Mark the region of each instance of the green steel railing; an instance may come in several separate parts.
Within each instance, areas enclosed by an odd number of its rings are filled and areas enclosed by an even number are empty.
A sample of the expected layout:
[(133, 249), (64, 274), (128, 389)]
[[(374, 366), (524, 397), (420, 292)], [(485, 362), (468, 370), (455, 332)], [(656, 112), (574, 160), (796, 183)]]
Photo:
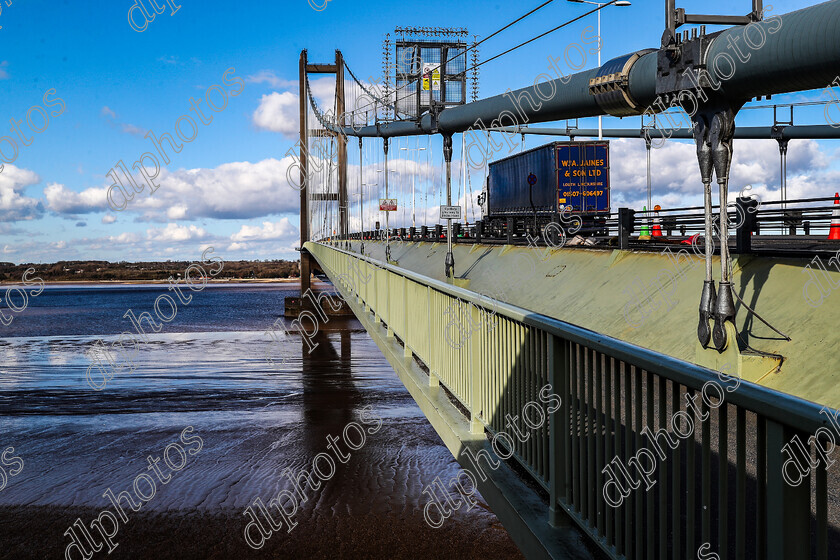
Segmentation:
[[(828, 481), (835, 496), (839, 487), (834, 471), (822, 465), (811, 470), (807, 480), (795, 488), (784, 481), (782, 447), (796, 434), (815, 453), (807, 437), (830, 424), (818, 405), (744, 381), (715, 409), (698, 398), (701, 416), (710, 415), (675, 450), (663, 445), (667, 456), (651, 475), (654, 485), (646, 492), (644, 483), (615, 508), (604, 499), (605, 467), (612, 461), (627, 463), (641, 448), (652, 448), (644, 430), (668, 429), (668, 419), (687, 410), (686, 397), (698, 395), (707, 381), (718, 378), (713, 371), (502, 302), (490, 302), (479, 294), (323, 243), (305, 244), (346, 298), (356, 297), (381, 322), (429, 369), (430, 383), (442, 383), (469, 413), (472, 431), (494, 435), (505, 430), (506, 415), (521, 416), (527, 402), (540, 402), (537, 392), (548, 382), (562, 398), (562, 406), (523, 443), (514, 437), (513, 457), (549, 495), (549, 522), (556, 523), (564, 511), (609, 557), (630, 559), (706, 557), (792, 559), (829, 557), (829, 528), (836, 536), (837, 526), (829, 526)], [(454, 323), (481, 326), (454, 345), (443, 333)], [(698, 550), (705, 542), (709, 545), (699, 557)]]

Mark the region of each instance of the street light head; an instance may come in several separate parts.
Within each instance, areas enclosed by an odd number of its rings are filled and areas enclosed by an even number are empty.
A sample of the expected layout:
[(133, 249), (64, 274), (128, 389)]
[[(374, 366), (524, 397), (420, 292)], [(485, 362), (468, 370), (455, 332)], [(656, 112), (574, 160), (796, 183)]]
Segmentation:
[(630, 6), (632, 5), (630, 1), (622, 0), (619, 1), (615, 3), (615, 6)]

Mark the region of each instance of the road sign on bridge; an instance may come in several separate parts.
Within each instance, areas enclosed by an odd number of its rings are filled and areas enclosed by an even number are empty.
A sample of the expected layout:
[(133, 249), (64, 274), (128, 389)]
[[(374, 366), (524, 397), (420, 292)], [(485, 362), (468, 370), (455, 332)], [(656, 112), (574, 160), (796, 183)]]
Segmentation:
[(461, 206), (454, 206), (440, 205), (440, 220), (450, 219), (461, 220)]

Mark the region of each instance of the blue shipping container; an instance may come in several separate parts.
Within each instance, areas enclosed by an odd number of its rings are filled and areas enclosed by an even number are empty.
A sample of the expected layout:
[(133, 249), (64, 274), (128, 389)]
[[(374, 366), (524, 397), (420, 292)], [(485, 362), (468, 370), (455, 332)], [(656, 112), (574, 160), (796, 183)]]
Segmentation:
[(573, 213), (608, 212), (610, 208), (609, 183), (609, 142), (591, 142), (554, 142), (490, 163), (489, 171), (488, 213), (492, 216), (561, 212), (565, 207), (570, 206)]
[[(555, 212), (557, 203), (556, 195), (557, 189), (556, 166), (554, 152), (554, 143), (552, 143), (508, 157), (490, 164), (489, 169), (490, 188), (488, 197), (489, 213), (493, 215), (517, 215), (535, 212)], [(533, 176), (532, 180), (533, 184), (529, 184), (529, 176)]]

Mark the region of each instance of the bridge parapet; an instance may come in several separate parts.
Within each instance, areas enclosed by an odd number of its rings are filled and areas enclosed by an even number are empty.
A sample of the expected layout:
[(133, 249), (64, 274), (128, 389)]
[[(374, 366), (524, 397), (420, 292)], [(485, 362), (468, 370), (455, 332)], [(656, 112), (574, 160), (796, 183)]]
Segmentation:
[[(320, 243), (305, 244), (368, 329), (382, 322), (389, 338), (426, 367), (430, 385), (442, 384), (465, 411), (470, 433), (487, 437), (494, 454), (513, 458), (532, 481), (548, 494), (548, 522), (557, 526), (569, 519), (611, 558), (695, 558), (703, 546), (725, 558), (826, 558), (838, 539), (835, 525), (836, 504), (828, 502), (828, 488), (840, 489), (837, 470), (829, 470), (831, 446), (810, 435), (835, 431), (835, 422), (818, 405), (718, 372), (505, 303), (408, 270)], [(538, 425), (527, 438), (511, 437), (509, 417)], [(791, 441), (798, 441), (806, 448), (808, 469), (792, 464)], [(562, 399), (562, 406), (549, 407), (540, 394), (546, 384)], [(454, 324), (464, 336), (455, 342), (446, 333)]]

